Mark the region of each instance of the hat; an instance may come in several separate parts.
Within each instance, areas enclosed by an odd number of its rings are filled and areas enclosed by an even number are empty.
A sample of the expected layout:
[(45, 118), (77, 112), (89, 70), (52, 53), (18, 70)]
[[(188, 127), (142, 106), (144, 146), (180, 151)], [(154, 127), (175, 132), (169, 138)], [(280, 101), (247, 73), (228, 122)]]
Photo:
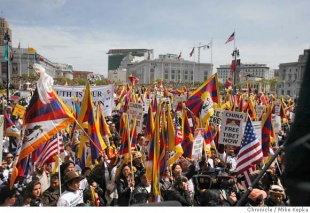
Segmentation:
[(136, 159), (137, 158), (141, 158), (142, 156), (141, 152), (137, 152), (135, 153), (133, 158)]
[(259, 203), (265, 199), (266, 199), (267, 195), (267, 193), (263, 190), (259, 190), (261, 189), (254, 188), (249, 195), (248, 198), (249, 199), (256, 203)]
[(269, 191), (270, 193), (277, 194), (284, 194), (284, 190), (281, 186), (277, 185), (272, 185)]
[(67, 173), (66, 174), (64, 178), (64, 183), (70, 182), (71, 180), (76, 179), (76, 178), (80, 180), (83, 179), (77, 172), (71, 171)]

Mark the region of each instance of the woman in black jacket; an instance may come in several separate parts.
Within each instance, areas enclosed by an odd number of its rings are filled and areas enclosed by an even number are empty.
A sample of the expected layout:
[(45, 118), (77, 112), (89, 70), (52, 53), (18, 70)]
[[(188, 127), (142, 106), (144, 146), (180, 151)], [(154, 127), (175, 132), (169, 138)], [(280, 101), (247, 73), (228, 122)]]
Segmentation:
[(130, 197), (132, 188), (135, 184), (134, 180), (132, 180), (131, 173), (131, 169), (129, 164), (125, 164), (122, 168), (120, 176), (118, 180), (117, 179), (117, 184), (118, 202), (119, 206), (129, 206)]

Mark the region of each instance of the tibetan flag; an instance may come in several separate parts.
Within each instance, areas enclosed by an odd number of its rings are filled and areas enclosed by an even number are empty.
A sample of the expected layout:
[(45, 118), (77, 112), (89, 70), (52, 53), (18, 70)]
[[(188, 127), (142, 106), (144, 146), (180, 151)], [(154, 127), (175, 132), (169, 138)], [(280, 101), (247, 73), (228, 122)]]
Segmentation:
[(226, 44), (234, 40), (235, 34), (235, 32), (233, 32), (230, 37), (229, 37), (225, 43)]
[(280, 108), (279, 115), (281, 118), (281, 120), (283, 124), (288, 123), (288, 121), (285, 110), (286, 107), (283, 99), (282, 98)]
[(152, 103), (150, 103), (149, 106), (148, 112), (146, 116), (145, 134), (145, 137), (149, 139), (150, 141), (153, 136), (154, 126), (154, 119), (153, 114)]
[(132, 84), (132, 86), (134, 86), (139, 82), (139, 78), (135, 76), (134, 77), (131, 73), (128, 78), (129, 78), (129, 79)]
[(232, 87), (232, 78), (233, 77), (229, 76), (226, 81), (225, 86), (226, 90), (227, 89), (230, 87)]
[[(91, 94), (90, 85), (91, 84), (87, 83), (85, 92), (82, 103), (81, 110), (80, 114), (78, 118), (78, 121), (83, 128), (86, 129), (90, 140), (90, 145), (92, 161), (94, 162), (99, 157), (99, 153), (103, 151), (106, 147), (106, 145), (100, 133), (98, 120), (95, 117), (94, 108)], [(83, 149), (83, 146), (81, 146), (81, 149)]]
[(96, 116), (98, 120), (99, 124), (100, 134), (103, 136), (101, 137), (107, 138), (107, 139), (111, 137), (112, 135), (110, 131), (109, 125), (107, 123), (104, 115), (104, 111), (102, 110), (101, 105), (102, 104), (98, 103), (97, 114), (97, 116)]
[(169, 138), (169, 143), (168, 147), (169, 151), (172, 151), (173, 153), (169, 158), (167, 164), (167, 165), (171, 165), (176, 162), (179, 157), (181, 157), (184, 152), (182, 147), (181, 144), (183, 140), (183, 137), (181, 129), (181, 125), (179, 121), (179, 118), (177, 114), (175, 116), (174, 128), (170, 126), (173, 125), (173, 124), (171, 120), (171, 113), (170, 116), (168, 114), (168, 120), (167, 118), (169, 133), (169, 137), (172, 137), (170, 136), (171, 132), (169, 131), (173, 130), (174, 134), (174, 139), (172, 142)]
[(252, 120), (256, 119), (256, 112), (254, 108), (253, 103), (250, 97), (248, 97), (247, 106), (246, 104), (247, 108), (246, 109), (248, 113)]
[(159, 182), (160, 174), (160, 142), (159, 144), (160, 138), (160, 126), (161, 104), (160, 104), (156, 113), (155, 120), (154, 138), (153, 157), (152, 176), (152, 186), (154, 197), (154, 202), (159, 202), (160, 192)]
[(120, 155), (124, 155), (128, 153), (130, 153), (130, 151), (129, 147), (134, 148), (135, 148), (135, 144), (133, 143), (131, 143), (131, 135), (132, 131), (130, 131), (129, 123), (128, 114), (124, 113), (121, 119), (123, 119), (123, 124), (122, 137), (121, 144), (119, 152)]
[[(162, 120), (161, 120), (160, 139), (159, 151), (160, 157), (159, 155), (160, 169), (160, 174), (162, 177), (165, 173), (168, 157), (169, 157), (168, 152), (168, 130), (167, 121), (166, 110), (162, 110), (161, 113)], [(166, 103), (162, 106), (166, 107)], [(170, 113), (170, 111), (167, 111), (167, 113)]]
[(193, 134), (192, 128), (190, 126), (188, 119), (188, 114), (185, 109), (183, 109), (182, 126), (182, 130), (183, 130), (182, 134), (183, 136), (183, 140), (181, 144), (184, 153), (183, 154), (184, 157), (191, 158), (192, 154), (192, 148), (194, 139)]
[(8, 114), (4, 111), (5, 127), (4, 132), (5, 130), (5, 134), (6, 136), (10, 136), (17, 137), (17, 139), (20, 135), (20, 130), (18, 129), (17, 128), (13, 122), (10, 118)]
[[(64, 129), (75, 121), (75, 118), (66, 105), (65, 105), (52, 88), (53, 78), (47, 74), (46, 75), (45, 69), (40, 65), (34, 63), (34, 68), (40, 69), (40, 77), (37, 83), (37, 88), (34, 93), (26, 110), (24, 121), (21, 131), (23, 133), (23, 137), (19, 147), (17, 147), (17, 158), (14, 163), (14, 166), (18, 163), (23, 159), (29, 155), (37, 148), (47, 141), (63, 129)], [(12, 188), (19, 171), (15, 166), (14, 168), (10, 183), (10, 187)]]
[(220, 106), (220, 97), (218, 83), (217, 73), (213, 75), (206, 81), (195, 91), (192, 93), (186, 102), (186, 106), (196, 115), (199, 115), (203, 122), (205, 122), (208, 118), (214, 114), (214, 108), (216, 108)]
[(273, 128), (272, 119), (272, 110), (273, 106), (270, 106), (262, 122), (262, 149), (264, 157), (268, 156), (269, 154), (270, 144), (275, 141), (275, 136)]

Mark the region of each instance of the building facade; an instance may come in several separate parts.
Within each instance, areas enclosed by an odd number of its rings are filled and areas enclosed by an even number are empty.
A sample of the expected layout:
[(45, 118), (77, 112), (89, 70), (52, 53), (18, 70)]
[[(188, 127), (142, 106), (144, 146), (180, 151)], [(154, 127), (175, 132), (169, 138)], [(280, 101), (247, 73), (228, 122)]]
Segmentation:
[[(60, 63), (56, 63), (52, 62), (38, 53), (30, 51), (28, 51), (28, 48), (13, 48), (13, 60), (8, 62), (4, 60), (4, 46), (0, 46), (0, 56), (1, 72), (0, 79), (1, 83), (6, 83), (7, 75), (7, 70), (9, 70), (9, 79), (13, 81), (19, 77), (26, 75), (28, 76), (35, 73), (31, 67), (34, 63), (38, 63), (42, 65), (45, 69), (47, 74), (54, 78), (64, 77), (73, 80), (72, 66), (68, 64)], [(7, 67), (8, 64), (8, 69)]]
[(298, 60), (297, 62), (283, 63), (282, 62), (279, 66), (279, 77), (277, 93), (279, 95), (289, 96), (291, 97), (298, 98), (299, 92), (301, 88), (301, 84), (303, 79), (303, 75), (305, 70), (306, 63), (310, 53), (310, 49), (305, 49), (303, 53), (304, 54), (299, 55)]
[(10, 27), (9, 29), (9, 25), (7, 21), (8, 20), (4, 20), (6, 19), (0, 17), (0, 46), (3, 46), (7, 43), (4, 40), (6, 32), (7, 33), (8, 33), (11, 40), (12, 40), (12, 33)]
[[(255, 63), (253, 64), (242, 64), (236, 68), (237, 76), (236, 80), (236, 84), (237, 84), (247, 79), (242, 78), (242, 76), (246, 76), (248, 75), (255, 76), (259, 78), (268, 79), (268, 80), (274, 78), (274, 70), (266, 66), (266, 64), (259, 64)], [(231, 65), (220, 65), (220, 66), (217, 70), (219, 80), (221, 83), (225, 83), (228, 77), (233, 76), (233, 74), (231, 70)]]
[(209, 63), (199, 63), (185, 60), (177, 57), (179, 56), (175, 54), (168, 54), (164, 55), (159, 55), (159, 59), (149, 60), (144, 60), (129, 66), (126, 75), (126, 81), (129, 82), (128, 77), (129, 75), (133, 75), (139, 78), (141, 84), (148, 84), (153, 83), (159, 80), (159, 79), (168, 82), (192, 83), (197, 82), (201, 83), (208, 79), (212, 74), (212, 69), (213, 65)]

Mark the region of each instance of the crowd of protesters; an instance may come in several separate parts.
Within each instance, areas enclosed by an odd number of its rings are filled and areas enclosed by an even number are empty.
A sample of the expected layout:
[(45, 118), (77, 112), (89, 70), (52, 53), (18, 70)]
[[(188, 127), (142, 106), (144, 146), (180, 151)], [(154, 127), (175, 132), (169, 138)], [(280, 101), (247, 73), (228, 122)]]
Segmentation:
[[(2, 164), (0, 168), (0, 206), (132, 206), (145, 205), (156, 201), (152, 189), (152, 182), (147, 177), (145, 163), (146, 151), (143, 131), (137, 135), (137, 145), (132, 151), (132, 155), (129, 160), (118, 154), (122, 139), (120, 135), (119, 114), (112, 116), (107, 116), (106, 121), (109, 125), (111, 136), (106, 142), (108, 146), (100, 155), (95, 164), (82, 168), (77, 155), (82, 132), (76, 129), (71, 142), (69, 132), (63, 131), (59, 134), (63, 136), (64, 151), (61, 156), (61, 164), (58, 171), (54, 172), (52, 167), (48, 165), (32, 168), (28, 175), (21, 179), (10, 189), (9, 183), (13, 167), (13, 160), (16, 154), (17, 139), (13, 137), (4, 137), (4, 144)], [(160, 179), (160, 202), (175, 201), (182, 206), (236, 206), (246, 192), (243, 182), (245, 177), (235, 172), (236, 162), (236, 147), (219, 144), (217, 149), (212, 148), (209, 152), (203, 150), (201, 160), (190, 160), (182, 156), (172, 165), (166, 167), (165, 173)], [(282, 164), (285, 154), (282, 150), (275, 160), (247, 197), (243, 206), (289, 206), (289, 199), (281, 182), (281, 175), (284, 169)], [(271, 144), (274, 153), (284, 142), (289, 130), (285, 127), (283, 132), (279, 132), (279, 142)], [(7, 103), (6, 109), (15, 125), (20, 128), (21, 119), (11, 114), (15, 104)], [(262, 170), (264, 165), (256, 165), (257, 169), (249, 176), (253, 181)], [(21, 102), (24, 106), (28, 103)]]

